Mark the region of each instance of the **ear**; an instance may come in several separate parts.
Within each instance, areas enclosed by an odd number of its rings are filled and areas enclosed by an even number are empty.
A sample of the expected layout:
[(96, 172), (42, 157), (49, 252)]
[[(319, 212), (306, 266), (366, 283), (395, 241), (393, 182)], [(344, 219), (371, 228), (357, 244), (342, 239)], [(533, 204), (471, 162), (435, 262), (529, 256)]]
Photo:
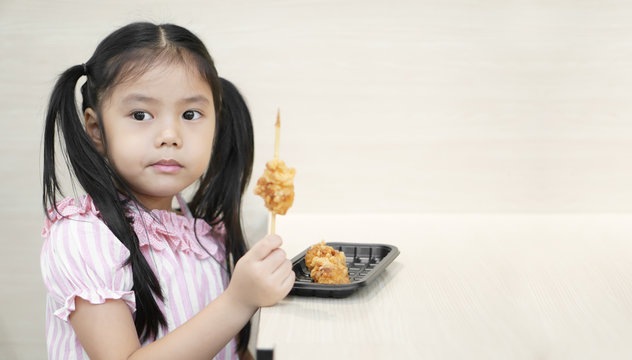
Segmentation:
[(104, 153), (104, 146), (102, 137), (102, 133), (96, 112), (91, 108), (87, 108), (84, 113), (84, 118), (85, 128), (88, 135), (90, 137), (99, 153), (103, 155)]

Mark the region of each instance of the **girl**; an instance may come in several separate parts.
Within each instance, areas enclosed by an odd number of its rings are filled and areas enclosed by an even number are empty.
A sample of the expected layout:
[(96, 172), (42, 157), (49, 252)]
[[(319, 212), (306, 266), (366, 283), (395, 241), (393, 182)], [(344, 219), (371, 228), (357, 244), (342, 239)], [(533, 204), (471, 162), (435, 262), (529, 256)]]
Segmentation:
[[(48, 217), (43, 233), (46, 239), (41, 256), (42, 273), (47, 289), (47, 344), (50, 359), (228, 359), (248, 355), (249, 320), (258, 307), (273, 305), (287, 295), (295, 278), (278, 236), (266, 236), (247, 251), (240, 223), (240, 201), (250, 176), (253, 158), (253, 135), (249, 112), (240, 94), (230, 82), (219, 78), (204, 44), (193, 34), (180, 26), (134, 23), (119, 29), (103, 40), (87, 63), (69, 68), (57, 81), (50, 100), (45, 129), (43, 200)], [(57, 193), (61, 193), (55, 163), (55, 133), (59, 133), (67, 166), (87, 194), (76, 200), (69, 198), (57, 203)], [(83, 120), (75, 106), (75, 86), (83, 75), (87, 81), (81, 86)], [(188, 205), (178, 193), (195, 182), (197, 191)], [(175, 197), (180, 209), (171, 208)]]

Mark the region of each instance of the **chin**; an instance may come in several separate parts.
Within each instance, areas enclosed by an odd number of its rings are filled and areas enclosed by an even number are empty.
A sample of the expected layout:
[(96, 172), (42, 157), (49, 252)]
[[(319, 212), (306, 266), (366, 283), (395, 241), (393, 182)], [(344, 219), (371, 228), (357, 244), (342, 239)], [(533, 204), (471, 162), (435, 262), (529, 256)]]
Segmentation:
[(165, 185), (163, 186), (157, 186), (155, 185), (150, 188), (141, 189), (141, 191), (136, 192), (143, 195), (141, 196), (156, 198), (163, 198), (172, 197), (182, 191), (186, 187), (174, 186)]

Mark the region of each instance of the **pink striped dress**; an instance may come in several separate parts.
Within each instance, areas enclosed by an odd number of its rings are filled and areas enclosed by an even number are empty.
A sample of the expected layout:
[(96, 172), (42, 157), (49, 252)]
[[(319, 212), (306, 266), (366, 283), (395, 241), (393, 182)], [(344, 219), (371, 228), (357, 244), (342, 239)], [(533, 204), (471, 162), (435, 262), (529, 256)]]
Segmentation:
[[(79, 297), (95, 304), (102, 304), (108, 299), (122, 299), (133, 314), (136, 310), (131, 267), (123, 265), (130, 252), (114, 235), (103, 222), (90, 197), (83, 196), (78, 199), (68, 198), (57, 205), (61, 215), (51, 211), (51, 220), (46, 220), (42, 235), (45, 239), (41, 255), (41, 270), (47, 290), (46, 332), (49, 359), (89, 359), (67, 319), (75, 308), (75, 298)], [(154, 210), (150, 213), (129, 210), (134, 219), (134, 229), (139, 239), (141, 250), (160, 282), (165, 301), (156, 300), (169, 325), (160, 331), (158, 338), (180, 326), (223, 292), (228, 282), (225, 266), (224, 229), (221, 224), (213, 228), (201, 219), (197, 220), (168, 211)], [(214, 359), (237, 359), (236, 342), (234, 338)], [(188, 209), (183, 208), (186, 215)]]

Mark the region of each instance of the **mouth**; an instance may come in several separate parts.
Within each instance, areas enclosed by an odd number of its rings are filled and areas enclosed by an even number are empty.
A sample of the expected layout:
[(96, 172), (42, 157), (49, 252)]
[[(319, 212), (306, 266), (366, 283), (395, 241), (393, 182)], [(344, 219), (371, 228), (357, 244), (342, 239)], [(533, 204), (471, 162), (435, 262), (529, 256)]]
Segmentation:
[(150, 166), (160, 172), (167, 173), (175, 173), (184, 167), (181, 164), (175, 160), (169, 159), (164, 159), (151, 164)]

